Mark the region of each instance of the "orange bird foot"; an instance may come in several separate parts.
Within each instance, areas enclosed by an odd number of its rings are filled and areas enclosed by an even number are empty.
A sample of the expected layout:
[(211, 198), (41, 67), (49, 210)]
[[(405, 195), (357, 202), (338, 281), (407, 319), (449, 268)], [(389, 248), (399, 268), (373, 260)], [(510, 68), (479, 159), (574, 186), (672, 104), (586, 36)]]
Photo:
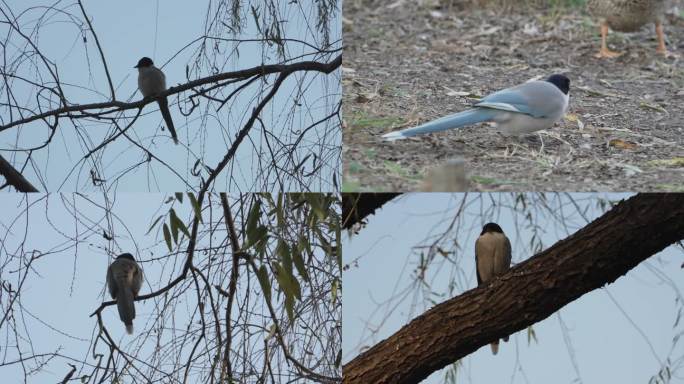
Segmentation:
[(620, 52), (613, 51), (607, 48), (601, 48), (601, 50), (596, 54), (595, 55), (596, 58), (615, 58), (620, 56), (624, 53)]
[(666, 49), (657, 48), (656, 51), (657, 54), (667, 58), (676, 58), (680, 56), (676, 53), (669, 51)]

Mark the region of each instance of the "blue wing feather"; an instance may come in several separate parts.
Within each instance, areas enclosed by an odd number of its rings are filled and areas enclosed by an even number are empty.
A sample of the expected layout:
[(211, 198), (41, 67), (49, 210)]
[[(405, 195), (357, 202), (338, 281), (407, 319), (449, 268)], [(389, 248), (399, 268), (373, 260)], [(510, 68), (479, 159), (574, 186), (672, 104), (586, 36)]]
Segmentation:
[(490, 108), (499, 109), (526, 114), (538, 118), (548, 117), (555, 109), (557, 103), (548, 103), (556, 96), (557, 91), (552, 84), (544, 81), (533, 81), (496, 92), (487, 96), (477, 103), (476, 106)]

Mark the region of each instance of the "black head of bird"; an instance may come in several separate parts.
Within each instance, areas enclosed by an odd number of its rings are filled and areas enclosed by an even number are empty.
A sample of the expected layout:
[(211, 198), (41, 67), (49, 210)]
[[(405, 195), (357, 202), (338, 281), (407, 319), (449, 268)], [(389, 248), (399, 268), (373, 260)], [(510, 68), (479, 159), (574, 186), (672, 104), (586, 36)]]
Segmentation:
[(570, 82), (569, 78), (564, 75), (560, 74), (553, 74), (546, 79), (546, 81), (551, 83), (553, 84), (558, 88), (565, 94), (569, 94)]
[(149, 67), (153, 66), (153, 60), (147, 57), (143, 57), (143, 59), (142, 57), (134, 68)]
[(484, 225), (482, 231), (480, 235), (490, 232), (503, 233), (503, 231), (499, 225), (495, 223), (491, 222)]
[(131, 253), (122, 253), (116, 258), (119, 259), (127, 259), (135, 262), (135, 260)]

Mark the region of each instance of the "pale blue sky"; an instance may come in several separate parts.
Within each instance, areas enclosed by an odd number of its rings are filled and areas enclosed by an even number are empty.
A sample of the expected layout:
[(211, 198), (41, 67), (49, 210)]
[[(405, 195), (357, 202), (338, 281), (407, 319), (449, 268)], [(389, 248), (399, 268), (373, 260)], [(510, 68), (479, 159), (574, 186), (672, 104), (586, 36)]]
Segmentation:
[[(643, 263), (607, 287), (588, 293), (545, 320), (533, 326), (539, 343), (528, 344), (526, 330), (513, 335), (508, 343), (501, 343), (499, 355), (493, 356), (488, 345), (463, 359), (463, 366), (458, 370), (459, 383), (579, 383), (561, 328), (561, 319), (565, 326), (582, 383), (648, 383), (668, 357), (673, 370), (681, 365), (684, 350), (680, 343), (671, 351), (673, 338), (684, 330), (682, 325), (673, 328), (681, 303), (675, 303), (675, 290), (658, 277), (660, 273), (669, 278), (679, 292), (684, 289), (682, 265), (684, 254), (681, 249), (671, 246)], [(458, 208), (462, 195), (434, 194), (405, 194), (383, 206), (376, 214), (368, 218), (368, 225), (357, 234), (343, 237), (344, 263), (357, 262), (343, 274), (344, 288), (343, 305), (343, 361), (347, 362), (359, 353), (359, 348), (371, 346), (390, 335), (431, 306), (418, 291), (410, 288), (418, 256), (410, 249), (444, 230)], [(478, 194), (470, 194), (470, 201), (466, 206), (458, 235), (452, 231), (448, 236), (457, 239), (461, 247), (455, 256), (459, 261), (460, 270), (447, 262), (437, 261), (432, 265), (428, 279), (436, 291), (446, 293), (451, 281), (466, 285), (456, 289), (455, 295), (475, 287), (474, 262), (474, 242), (485, 222), (494, 221), (500, 224), (513, 243), (513, 262), (519, 262), (531, 256), (529, 245), (531, 231), (522, 224), (516, 232), (514, 216), (508, 210), (490, 211), (490, 194), (476, 201)], [(576, 213), (571, 215), (567, 230), (548, 215), (538, 214), (532, 216), (542, 230), (541, 240), (545, 248), (583, 226), (585, 221)], [(579, 206), (587, 209), (586, 215), (589, 220), (601, 215), (589, 194), (573, 194)], [(445, 376), (444, 370), (431, 375), (425, 383), (442, 383)], [(564, 214), (569, 215), (575, 210), (568, 199), (562, 196)], [(630, 195), (626, 194), (597, 194), (603, 198), (615, 200)], [(366, 331), (366, 322), (379, 330), (375, 338)], [(682, 370), (675, 372), (671, 383), (682, 382)], [(452, 297), (446, 295), (429, 297), (437, 303)], [(403, 300), (386, 301), (404, 291)], [(495, 194), (492, 200), (504, 202), (507, 198)], [(611, 301), (611, 295), (620, 306)]]
[[(26, 201), (21, 194), (5, 194), (0, 200), (0, 209), (3, 213), (0, 230), (3, 260), (7, 260), (7, 253), (16, 254), (20, 248), (47, 253), (33, 264), (33, 272), (27, 279), (22, 290), (21, 303), (23, 311), (14, 313), (31, 314), (18, 319), (23, 353), (30, 354), (31, 350), (27, 348), (28, 339), (33, 342), (35, 354), (50, 353), (59, 349), (62, 356), (94, 362), (87, 351), (91, 340), (97, 333), (96, 317), (89, 317), (104, 299), (110, 299), (105, 290), (106, 270), (111, 260), (104, 248), (112, 247), (112, 253), (130, 252), (136, 257), (144, 271), (145, 279), (141, 292), (150, 292), (152, 286), (157, 289), (163, 278), (179, 271), (163, 271), (159, 264), (146, 262), (155, 256), (169, 253), (159, 230), (145, 235), (155, 217), (169, 210), (162, 194), (123, 194), (109, 197), (113, 213), (110, 227), (102, 208), (106, 203), (102, 197), (94, 196), (83, 198), (70, 194), (50, 196), (47, 204), (41, 195), (30, 195), (29, 203), (32, 207), (26, 215)], [(112, 336), (127, 352), (135, 343), (137, 338), (126, 335), (114, 305), (103, 310), (103, 320)], [(32, 382), (58, 382), (68, 371), (67, 361), (80, 367), (77, 362), (66, 359), (55, 359), (32, 377)], [(149, 316), (159, 299), (136, 303), (137, 316), (134, 325), (139, 331), (155, 319)], [(11, 361), (16, 358), (16, 342), (9, 327), (3, 325), (2, 340), (4, 360)], [(22, 382), (23, 373), (19, 365), (0, 366), (0, 376), (6, 384)], [(3, 267), (4, 279), (16, 286), (18, 282), (16, 273), (9, 273), (11, 263)], [(175, 206), (180, 217), (187, 221), (190, 211), (188, 202)], [(102, 236), (102, 228), (109, 228), (117, 243), (108, 243)], [(24, 324), (30, 331), (30, 335), (23, 332)], [(188, 317), (179, 311), (179, 320)], [(35, 362), (29, 362), (27, 366), (33, 366)], [(74, 220), (74, 211), (79, 220)]]
[[(101, 340), (94, 351), (89, 349), (99, 329), (96, 318), (90, 316), (104, 300), (111, 300), (105, 289), (105, 274), (114, 253), (131, 252), (144, 271), (143, 295), (160, 289), (178, 276), (184, 265), (187, 238), (181, 235), (180, 246), (174, 246), (174, 253), (169, 253), (159, 224), (149, 233), (150, 226), (161, 214), (168, 223), (168, 209), (173, 206), (181, 220), (188, 224), (195, 215), (186, 196), (182, 205), (165, 194), (121, 194), (103, 195), (52, 194), (48, 197), (38, 194), (4, 194), (0, 200), (0, 271), (5, 288), (10, 283), (16, 292), (26, 270), (24, 262), (33, 251), (40, 256), (31, 266), (31, 272), (24, 281), (19, 300), (15, 302), (13, 317), (0, 328), (0, 380), (3, 384), (23, 382), (24, 373), (20, 364), (8, 364), (18, 359), (18, 343), (23, 357), (59, 352), (59, 357), (41, 360), (28, 359), (25, 366), (31, 371), (41, 361), (46, 364), (31, 374), (29, 383), (59, 382), (69, 370), (68, 362), (82, 369), (81, 360), (86, 362), (84, 373), (90, 373), (95, 353), (109, 354), (109, 349)], [(171, 369), (176, 357), (182, 361), (191, 349), (179, 348), (188, 328), (191, 339), (200, 325), (193, 279), (189, 277), (167, 293), (137, 302), (134, 336), (127, 335), (114, 305), (102, 310), (103, 323), (121, 348), (143, 362), (136, 365), (145, 372), (147, 360)], [(256, 278), (241, 268), (235, 301), (232, 317), (234, 324), (234, 354), (247, 350), (261, 351), (273, 323)], [(200, 226), (194, 261), (212, 285), (228, 286), (219, 276), (226, 271), (214, 259), (225, 254), (211, 253), (225, 246), (226, 231), (221, 217), (204, 209), (203, 214), (204, 224)], [(290, 324), (284, 331), (286, 342), (304, 364), (320, 356), (321, 351), (315, 342), (307, 346), (307, 356), (303, 357), (300, 342), (308, 331), (300, 331), (303, 322), (312, 327), (317, 321), (309, 322), (307, 310), (301, 310), (299, 320), (292, 323), (284, 319), (283, 295), (276, 293), (277, 285), (274, 281), (272, 302), (283, 326)], [(280, 350), (271, 346), (274, 374), (285, 382), (294, 370), (281, 363)], [(234, 207), (233, 216), (238, 228), (243, 226), (243, 215)], [(320, 248), (314, 245), (312, 258), (327, 258)], [(302, 283), (302, 297), (311, 296), (311, 285)], [(261, 366), (262, 353), (250, 355), (255, 365)], [(0, 301), (5, 309), (9, 296), (3, 290)], [(210, 195), (215, 209), (219, 197)], [(123, 359), (117, 354), (117, 366), (121, 368)], [(103, 237), (103, 231), (113, 238), (111, 242)], [(211, 257), (213, 270), (205, 269)], [(197, 369), (190, 372), (196, 376), (201, 366), (198, 361)], [(233, 367), (242, 366), (237, 357)], [(188, 383), (201, 382), (193, 376)], [(236, 200), (229, 195), (230, 205)], [(294, 308), (300, 312), (300, 303)], [(105, 207), (112, 213), (108, 216)]]
[[(100, 176), (110, 183), (109, 188), (125, 191), (172, 191), (196, 188), (200, 182), (190, 174), (197, 158), (202, 158), (207, 166), (214, 167), (225, 154), (237, 131), (246, 121), (260, 93), (258, 80), (240, 95), (235, 102), (226, 104), (219, 113), (220, 119), (215, 119), (217, 103), (209, 104), (210, 117), (206, 118), (207, 100), (201, 98), (198, 109), (186, 118), (178, 111), (178, 97), (170, 98), (172, 114), (182, 145), (174, 146), (167, 131), (160, 131), (162, 119), (155, 104), (148, 105), (129, 133), (169, 166), (145, 164), (146, 154), (122, 137), (105, 149), (99, 162), (104, 170)], [(142, 98), (137, 91), (137, 70), (133, 67), (142, 56), (149, 56), (165, 71), (168, 87), (186, 82), (186, 64), (193, 62), (199, 43), (193, 41), (203, 35), (208, 1), (141, 1), (125, 0), (113, 2), (85, 0), (84, 5), (102, 45), (118, 100), (133, 101)], [(28, 35), (34, 25), (41, 24), (37, 44), (46, 56), (56, 64), (70, 102), (82, 104), (107, 101), (110, 91), (92, 35), (83, 33), (63, 14), (36, 8), (22, 15), (20, 22)], [(113, 128), (103, 123), (80, 119), (81, 127), (76, 131), (69, 120), (63, 118), (49, 150), (34, 152), (35, 167), (29, 166), (24, 175), (42, 191), (45, 191), (33, 169), (38, 169), (49, 191), (100, 191), (89, 180), (92, 161), (77, 163), (88, 150), (96, 147)], [(289, 130), (301, 130), (334, 111), (341, 96), (340, 72), (329, 75), (307, 74), (301, 89), (297, 85), (304, 75), (293, 75), (286, 81), (274, 100), (261, 112), (264, 123), (273, 133), (270, 145), (274, 146), (275, 138), (288, 142), (295, 140)], [(236, 155), (235, 167), (228, 166), (216, 183), (217, 190), (258, 190), (254, 185), (256, 177), (275, 179), (275, 174), (265, 175), (259, 172), (259, 164), (268, 163), (269, 151), (263, 140), (263, 130), (257, 125)], [(281, 62), (274, 49), (253, 42), (240, 44), (237, 52), (234, 43), (221, 44), (215, 71), (225, 72)], [(315, 30), (316, 7), (308, 2), (294, 5), (281, 2), (279, 6), (286, 38), (300, 39), (319, 47), (321, 38)], [(42, 122), (35, 122), (0, 133), (0, 150), (5, 157), (13, 159), (9, 149), (37, 146), (46, 140), (48, 131)], [(319, 126), (306, 134), (296, 160), (314, 152), (319, 156), (339, 151), (341, 135), (334, 119), (327, 125)], [(309, 178), (310, 190), (332, 190), (332, 173), (339, 165), (333, 162), (321, 170), (321, 176)], [(312, 53), (312, 49), (303, 44), (294, 42), (286, 44), (286, 58), (293, 58)], [(19, 100), (35, 106), (35, 98), (18, 80), (13, 86)], [(341, 25), (338, 12), (333, 16), (330, 40), (340, 47)], [(24, 41), (14, 33), (7, 54), (11, 58), (24, 49)], [(32, 6), (47, 3), (39, 0), (10, 2), (11, 10), (17, 13)], [(255, 38), (257, 32), (249, 11), (242, 38)], [(81, 16), (77, 3), (58, 1), (55, 6)], [(17, 74), (35, 79), (35, 69), (24, 63)], [(313, 146), (326, 134), (325, 149)], [(19, 153), (13, 163), (19, 165), (26, 155)], [(296, 107), (293, 97), (300, 92), (304, 94)], [(322, 60), (315, 56), (306, 56), (302, 60)], [(5, 35), (8, 28), (0, 25), (0, 34)], [(199, 76), (204, 77), (214, 73), (203, 71)], [(284, 189), (295, 188), (286, 181)], [(136, 111), (127, 111), (126, 116), (134, 116)], [(183, 111), (187, 111), (190, 104), (182, 104)], [(182, 182), (191, 179), (190, 187)], [(199, 75), (190, 73), (192, 81)], [(45, 76), (44, 66), (38, 70)], [(276, 77), (268, 77), (269, 85)]]

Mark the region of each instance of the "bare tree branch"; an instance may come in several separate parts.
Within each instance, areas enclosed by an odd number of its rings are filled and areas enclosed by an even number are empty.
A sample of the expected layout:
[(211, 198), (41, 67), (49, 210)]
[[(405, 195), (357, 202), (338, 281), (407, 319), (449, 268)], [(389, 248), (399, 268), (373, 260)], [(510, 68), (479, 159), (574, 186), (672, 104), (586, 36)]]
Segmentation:
[(6, 161), (2, 155), (0, 155), (0, 175), (4, 176), (8, 184), (9, 184), (16, 188), (20, 192), (39, 192), (29, 181), (25, 179), (23, 175), (13, 167), (10, 163)]
[[(13, 151), (13, 156), (5, 155), (13, 167), (22, 170), (21, 164), (33, 164), (23, 175), (48, 189), (109, 191), (134, 180), (149, 190), (200, 190), (208, 178), (218, 181), (208, 173), (217, 168), (222, 190), (243, 191), (298, 191), (338, 189), (341, 149), (341, 92), (339, 68), (342, 62), (341, 24), (337, 23), (341, 1), (331, 0), (303, 4), (270, 0), (221, 0), (205, 2), (205, 16), (192, 19), (202, 27), (185, 29), (173, 43), (178, 45), (174, 51), (158, 54), (156, 65), (167, 72), (168, 85), (181, 83), (154, 97), (133, 101), (134, 95), (121, 98), (119, 87), (130, 87), (127, 75), (118, 81), (107, 57), (122, 54), (103, 43), (112, 39), (113, 28), (97, 27), (113, 23), (108, 18), (94, 17), (86, 2), (28, 5), (20, 2), (0, 5), (0, 20), (8, 32), (0, 41), (6, 53), (0, 69), (0, 151)], [(163, 97), (169, 98), (172, 115), (179, 117), (180, 147), (166, 148), (167, 135), (159, 133), (169, 129), (147, 105)], [(62, 35), (46, 50), (44, 35), (52, 32), (56, 25)], [(269, 96), (270, 102), (262, 102), (276, 84), (280, 91)], [(64, 57), (52, 57), (64, 51)], [(257, 108), (262, 115), (252, 115)], [(167, 24), (161, 28), (176, 28)]]
[[(290, 64), (282, 64), (264, 65), (247, 69), (214, 75), (192, 81), (170, 88), (156, 96), (129, 103), (114, 100), (107, 102), (71, 105), (16, 120), (0, 126), (0, 132), (16, 126), (51, 117), (57, 118), (62, 115), (74, 118), (83, 117), (100, 117), (126, 110), (140, 108), (161, 98), (189, 90), (204, 85), (232, 79), (247, 79), (251, 77), (260, 77), (276, 73), (289, 74), (299, 71), (316, 71), (328, 74), (341, 66), (343, 56), (339, 55), (329, 63), (322, 63), (315, 61), (306, 61)], [(99, 113), (87, 112), (91, 110), (101, 110), (107, 109)], [(75, 112), (82, 112), (82, 115), (71, 115)], [(201, 95), (202, 90), (196, 92)]]
[(342, 198), (342, 228), (349, 229), (355, 225), (360, 223), (368, 216), (372, 214), (383, 205), (396, 197), (401, 193), (343, 193)]

